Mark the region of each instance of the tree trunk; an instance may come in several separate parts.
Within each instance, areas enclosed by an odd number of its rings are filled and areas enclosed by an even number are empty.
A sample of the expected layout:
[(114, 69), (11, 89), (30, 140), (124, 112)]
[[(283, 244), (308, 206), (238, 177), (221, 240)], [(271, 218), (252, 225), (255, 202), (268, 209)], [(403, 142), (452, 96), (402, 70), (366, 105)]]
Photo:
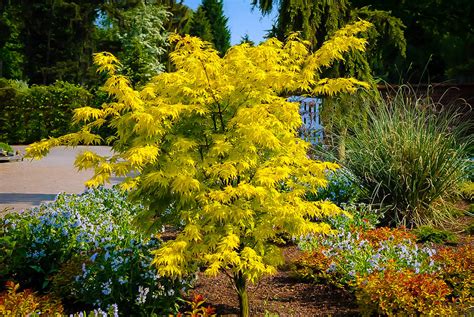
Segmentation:
[(240, 272), (235, 275), (234, 276), (234, 281), (238, 294), (239, 303), (240, 309), (240, 317), (248, 317), (250, 316), (249, 307), (248, 295), (246, 287), (246, 280)]
[(345, 159), (346, 153), (346, 147), (347, 127), (343, 127), (340, 132), (338, 144), (338, 156), (340, 161), (342, 161)]

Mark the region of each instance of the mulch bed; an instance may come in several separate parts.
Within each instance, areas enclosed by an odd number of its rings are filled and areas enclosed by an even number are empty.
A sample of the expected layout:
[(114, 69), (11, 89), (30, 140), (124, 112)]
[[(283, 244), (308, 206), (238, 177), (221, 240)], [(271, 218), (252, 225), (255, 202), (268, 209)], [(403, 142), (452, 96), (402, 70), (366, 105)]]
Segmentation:
[[(249, 286), (249, 296), (251, 316), (263, 316), (267, 313), (282, 316), (359, 316), (358, 310), (353, 294), (331, 285), (306, 283), (291, 276), (291, 272), (283, 268), (276, 275), (263, 278), (258, 284)], [(218, 316), (238, 316), (239, 310), (238, 299), (230, 280), (224, 273), (214, 277), (208, 277), (201, 273), (194, 290), (195, 294), (201, 294), (207, 299), (206, 303), (215, 307)], [(291, 262), (302, 254), (295, 246), (283, 247), (286, 262)]]

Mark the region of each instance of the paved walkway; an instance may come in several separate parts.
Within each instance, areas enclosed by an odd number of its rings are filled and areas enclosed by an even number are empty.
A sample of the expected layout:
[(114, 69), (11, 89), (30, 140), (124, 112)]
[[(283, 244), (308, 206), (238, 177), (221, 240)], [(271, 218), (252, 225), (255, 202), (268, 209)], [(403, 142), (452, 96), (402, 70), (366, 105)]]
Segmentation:
[[(81, 146), (74, 148), (58, 147), (51, 150), (50, 154), (45, 158), (41, 160), (27, 160), (16, 162), (0, 163), (0, 217), (5, 208), (19, 211), (26, 208), (39, 205), (41, 202), (54, 200), (57, 194), (61, 192), (72, 193), (79, 193), (83, 192), (85, 188), (84, 183), (93, 176), (93, 171), (84, 171), (78, 172), (74, 166), (74, 160), (77, 154), (87, 149), (90, 149), (101, 155), (110, 155), (110, 147), (101, 146), (89, 147)], [(25, 146), (14, 146), (14, 150), (19, 150), (24, 153)], [(118, 183), (119, 179), (113, 179), (112, 184)]]

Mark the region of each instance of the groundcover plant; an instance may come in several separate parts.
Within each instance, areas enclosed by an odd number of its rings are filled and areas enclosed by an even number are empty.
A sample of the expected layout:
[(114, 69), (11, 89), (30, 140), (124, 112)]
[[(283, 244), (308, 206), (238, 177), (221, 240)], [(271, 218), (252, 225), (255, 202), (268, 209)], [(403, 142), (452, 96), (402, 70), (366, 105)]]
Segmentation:
[(128, 315), (133, 314), (170, 313), (177, 312), (181, 291), (186, 290), (192, 281), (192, 277), (172, 280), (160, 276), (151, 265), (153, 258), (152, 251), (160, 247), (161, 241), (154, 236), (146, 235), (132, 225), (133, 216), (144, 207), (127, 201), (127, 195), (116, 188), (112, 189), (91, 189), (80, 195), (59, 194), (55, 201), (21, 213), (10, 213), (0, 220), (0, 276), (3, 281), (15, 280), (23, 287), (28, 287), (50, 293), (74, 308), (101, 308), (106, 310), (112, 305), (116, 305), (122, 314)]

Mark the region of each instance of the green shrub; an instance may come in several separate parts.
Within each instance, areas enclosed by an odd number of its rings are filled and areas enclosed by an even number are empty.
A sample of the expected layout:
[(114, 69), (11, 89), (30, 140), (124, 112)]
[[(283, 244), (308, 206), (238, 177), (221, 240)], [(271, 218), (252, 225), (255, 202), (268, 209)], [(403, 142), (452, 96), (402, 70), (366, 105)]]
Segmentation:
[(440, 200), (454, 193), (457, 184), (463, 177), (467, 166), (466, 151), (469, 142), (461, 142), (458, 137), (461, 131), (453, 128), (455, 116), (437, 115), (430, 109), (431, 105), (420, 99), (413, 98), (401, 92), (393, 100), (375, 105), (373, 110), (369, 111), (369, 123), (366, 128), (356, 127), (346, 141), (346, 157), (343, 164), (357, 177), (361, 185), (372, 195), (367, 200), (381, 205), (385, 211), (384, 224), (403, 224), (411, 227), (415, 225), (441, 222), (450, 216), (446, 208), (438, 208)]
[(470, 181), (465, 181), (460, 183), (459, 188), (460, 194), (462, 198), (467, 200), (472, 201), (474, 200), (474, 182)]
[(430, 226), (425, 225), (418, 228), (414, 231), (417, 238), (417, 242), (422, 242), (420, 243), (428, 242), (432, 242), (442, 244), (456, 244), (457, 240), (456, 236), (451, 232), (446, 230), (438, 229), (434, 228)]
[(14, 151), (12, 147), (9, 145), (5, 143), (0, 142), (0, 152), (3, 151), (8, 153), (12, 153)]
[(0, 219), (0, 277), (9, 280), (15, 280), (26, 286), (47, 291), (52, 289), (54, 293), (68, 302), (73, 302), (76, 307), (107, 309), (112, 304), (118, 305), (120, 312), (127, 316), (133, 313), (140, 315), (148, 315), (152, 313), (171, 313), (176, 312), (180, 291), (188, 287), (190, 280), (171, 280), (160, 277), (151, 265), (152, 258), (151, 251), (159, 247), (160, 241), (156, 238), (136, 230), (132, 224), (133, 216), (144, 207), (128, 202), (126, 195), (115, 189), (94, 189), (80, 195), (70, 195), (60, 194), (54, 202), (19, 214), (11, 213)]
[(29, 88), (24, 84), (9, 80), (4, 79), (0, 79), (0, 119), (0, 141), (6, 142), (12, 144), (22, 144), (31, 143), (52, 136), (59, 136), (76, 130), (70, 124), (73, 114), (75, 108), (86, 106), (90, 104), (93, 96), (85, 89), (79, 86), (64, 82), (59, 81), (52, 85), (48, 86), (33, 86)]

